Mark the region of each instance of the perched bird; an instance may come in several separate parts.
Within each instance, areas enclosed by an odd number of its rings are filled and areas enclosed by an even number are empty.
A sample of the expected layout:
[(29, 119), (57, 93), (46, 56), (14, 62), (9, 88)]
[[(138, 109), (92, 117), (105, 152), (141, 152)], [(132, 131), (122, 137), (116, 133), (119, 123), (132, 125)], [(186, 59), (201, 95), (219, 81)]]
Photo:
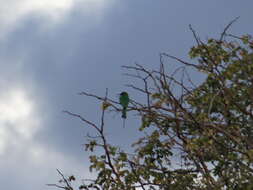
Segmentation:
[(127, 118), (126, 113), (129, 102), (129, 97), (127, 92), (123, 92), (121, 93), (120, 94), (119, 101), (122, 107), (123, 107), (122, 110), (122, 118), (125, 119)]

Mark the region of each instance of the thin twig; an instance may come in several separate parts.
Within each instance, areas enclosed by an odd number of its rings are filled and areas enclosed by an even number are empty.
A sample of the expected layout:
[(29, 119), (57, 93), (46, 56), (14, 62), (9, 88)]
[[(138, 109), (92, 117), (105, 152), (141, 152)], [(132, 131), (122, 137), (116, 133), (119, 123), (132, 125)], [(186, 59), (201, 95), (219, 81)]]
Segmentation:
[(232, 25), (232, 24), (236, 22), (240, 17), (239, 16), (237, 17), (230, 22), (225, 28), (221, 34), (219, 41), (222, 42), (225, 36), (227, 31)]

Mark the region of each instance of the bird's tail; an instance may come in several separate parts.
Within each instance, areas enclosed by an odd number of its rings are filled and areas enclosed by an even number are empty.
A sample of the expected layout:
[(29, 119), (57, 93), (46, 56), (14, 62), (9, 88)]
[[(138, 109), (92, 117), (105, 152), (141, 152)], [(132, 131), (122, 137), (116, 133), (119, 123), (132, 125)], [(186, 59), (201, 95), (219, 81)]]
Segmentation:
[(127, 118), (126, 113), (126, 107), (124, 107), (122, 111), (122, 118), (126, 119)]

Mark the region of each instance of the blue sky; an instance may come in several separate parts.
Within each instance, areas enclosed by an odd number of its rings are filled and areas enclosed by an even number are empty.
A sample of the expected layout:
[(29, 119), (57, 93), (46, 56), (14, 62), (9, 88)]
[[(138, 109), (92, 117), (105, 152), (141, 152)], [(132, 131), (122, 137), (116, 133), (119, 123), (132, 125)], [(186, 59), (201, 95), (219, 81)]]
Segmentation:
[[(186, 59), (189, 48), (194, 45), (194, 40), (187, 25), (192, 25), (203, 39), (210, 37), (218, 37), (227, 23), (239, 15), (241, 17), (231, 28), (231, 33), (238, 35), (247, 33), (252, 34), (253, 3), (251, 0), (237, 1), (214, 0), (210, 1), (196, 0), (191, 1), (183, 0), (130, 0), (126, 1), (106, 0), (12, 0), (6, 1), (0, 0), (0, 136), (0, 181), (2, 189), (37, 190), (54, 189), (44, 184), (56, 182), (58, 178), (56, 167), (68, 174), (76, 174), (85, 178), (90, 176), (88, 169), (88, 155), (82, 148), (86, 133), (92, 131), (79, 121), (60, 112), (66, 109), (83, 115), (94, 122), (98, 122), (100, 118), (100, 106), (98, 102), (90, 98), (77, 95), (81, 90), (103, 96), (107, 87), (111, 98), (117, 99), (117, 94), (123, 90), (128, 90), (132, 99), (138, 95), (130, 89), (125, 88), (125, 84), (135, 82), (123, 76), (122, 65), (131, 65), (137, 62), (148, 68), (158, 68), (159, 62), (159, 53), (164, 52)], [(111, 142), (124, 147), (130, 142), (138, 137), (137, 129), (139, 124), (138, 118), (130, 113), (126, 125), (126, 129), (122, 129), (120, 114), (108, 114), (106, 116), (106, 124), (107, 134)], [(172, 66), (175, 61), (168, 61)]]

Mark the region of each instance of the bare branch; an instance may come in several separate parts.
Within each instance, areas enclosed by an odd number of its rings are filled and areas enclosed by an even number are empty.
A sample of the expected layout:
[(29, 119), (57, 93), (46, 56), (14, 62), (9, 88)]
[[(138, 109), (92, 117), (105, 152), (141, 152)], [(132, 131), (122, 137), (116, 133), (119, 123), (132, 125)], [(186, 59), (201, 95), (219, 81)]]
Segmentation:
[(197, 69), (201, 69), (200, 68), (198, 65), (191, 64), (193, 63), (187, 63), (189, 62), (183, 61), (183, 60), (176, 57), (168, 54), (166, 53), (161, 53), (162, 56), (165, 56), (175, 60), (187, 66), (193, 67)]
[(64, 110), (63, 112), (68, 114), (69, 115), (76, 117), (77, 117), (81, 120), (94, 128), (99, 132), (101, 131), (97, 126), (97, 125), (88, 120), (81, 116), (82, 115), (77, 114)]
[(221, 34), (219, 41), (222, 42), (224, 38), (227, 33), (226, 34), (227, 31), (232, 25), (233, 24), (240, 18), (239, 16), (237, 17), (230, 22), (225, 28)]

